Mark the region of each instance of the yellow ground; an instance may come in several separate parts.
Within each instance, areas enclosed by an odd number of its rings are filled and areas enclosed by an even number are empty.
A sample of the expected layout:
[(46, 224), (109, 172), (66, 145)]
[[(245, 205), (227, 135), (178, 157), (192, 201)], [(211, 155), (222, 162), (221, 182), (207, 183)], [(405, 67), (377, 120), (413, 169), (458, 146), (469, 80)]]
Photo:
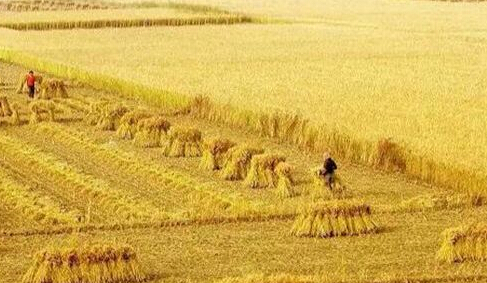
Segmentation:
[[(114, 242), (130, 244), (135, 248), (150, 282), (216, 282), (226, 278), (286, 274), (296, 279), (314, 276), (325, 282), (410, 282), (457, 282), (486, 281), (487, 270), (484, 263), (445, 264), (436, 259), (443, 231), (448, 228), (485, 219), (487, 210), (484, 206), (472, 207), (465, 195), (412, 180), (401, 174), (390, 174), (338, 160), (339, 173), (350, 188), (351, 198), (371, 204), (374, 217), (383, 229), (374, 235), (325, 239), (296, 238), (290, 235), (294, 215), (314, 201), (304, 191), (311, 183), (310, 170), (321, 165), (321, 156), (311, 156), (294, 146), (280, 143), (241, 129), (215, 124), (186, 115), (165, 115), (173, 125), (199, 128), (205, 138), (218, 136), (262, 146), (268, 152), (281, 152), (296, 169), (298, 197), (280, 200), (272, 189), (251, 190), (241, 182), (224, 181), (218, 174), (198, 168), (199, 158), (165, 158), (160, 148), (139, 149), (130, 141), (121, 140), (112, 132), (101, 131), (82, 122), (91, 103), (106, 99), (111, 103), (146, 108), (153, 113), (163, 111), (138, 99), (93, 89), (76, 82), (68, 82), (69, 99), (57, 100), (56, 122), (30, 125), (26, 94), (15, 94), (18, 79), (27, 69), (0, 62), (0, 95), (19, 105), (23, 126), (10, 126), (4, 117), (0, 120), (0, 282), (18, 282), (32, 262), (32, 255), (43, 248)], [(48, 61), (184, 94), (204, 94), (217, 101), (261, 111), (276, 109), (301, 113), (314, 121), (350, 133), (354, 138), (374, 141), (389, 136), (439, 161), (452, 161), (485, 172), (487, 151), (477, 145), (485, 143), (487, 42), (485, 4), (365, 0), (352, 2), (334, 1), (267, 1), (263, 2), (198, 0), (198, 3), (217, 5), (227, 10), (296, 20), (285, 24), (147, 28), (30, 32), (22, 32), (0, 29), (0, 46), (25, 52)], [(94, 17), (109, 11), (83, 11), (68, 15), (88, 13)], [(121, 9), (124, 18), (140, 11)], [(34, 13), (43, 18), (53, 12)], [(160, 10), (146, 8), (144, 15)]]
[[(210, 210), (221, 216), (230, 216), (245, 209), (251, 209), (256, 216), (270, 213), (295, 213), (301, 205), (311, 203), (309, 197), (305, 195), (283, 201), (275, 197), (271, 189), (253, 190), (243, 186), (242, 182), (223, 181), (215, 174), (198, 168), (198, 158), (167, 158), (162, 156), (160, 149), (137, 149), (131, 142), (119, 140), (113, 132), (102, 132), (79, 121), (85, 114), (67, 105), (87, 106), (88, 102), (104, 98), (131, 106), (141, 105), (137, 102), (70, 83), (70, 98), (58, 106), (64, 111), (57, 114), (60, 122), (16, 127), (3, 124), (0, 132), (1, 172), (20, 186), (27, 186), (26, 193), (44, 200), (52, 207), (60, 207), (60, 214), (67, 217), (76, 214), (86, 215), (90, 209), (90, 223), (49, 225), (35, 220), (18, 206), (14, 206), (0, 193), (2, 229), (3, 234), (0, 246), (0, 282), (11, 282), (19, 279), (31, 262), (31, 254), (47, 246), (68, 246), (79, 243), (127, 242), (136, 248), (144, 268), (155, 282), (211, 282), (228, 277), (244, 277), (250, 274), (280, 274), (325, 276), (331, 280), (348, 280), (359, 281), (371, 279), (453, 277), (461, 280), (484, 274), (484, 268), (476, 264), (449, 265), (438, 263), (435, 256), (443, 229), (461, 224), (465, 220), (483, 219), (486, 209), (444, 210), (440, 208), (411, 213), (395, 212), (401, 202), (419, 195), (439, 195), (446, 190), (413, 183), (399, 175), (388, 175), (365, 168), (339, 162), (340, 172), (352, 189), (352, 196), (370, 203), (374, 209), (376, 218), (385, 230), (377, 235), (319, 240), (296, 238), (288, 234), (293, 220), (239, 221), (231, 224), (219, 223), (161, 228), (153, 226), (118, 231), (108, 224), (136, 222), (149, 225), (158, 219), (161, 208), (172, 219), (207, 217)], [(283, 152), (297, 169), (297, 178), (301, 183), (300, 188), (309, 185), (309, 169), (320, 165), (319, 156), (307, 156), (293, 147), (285, 146), (240, 130), (211, 125), (185, 116), (169, 118), (174, 125), (194, 126), (202, 130), (205, 137), (218, 136), (227, 137), (239, 142), (253, 142), (263, 145), (269, 152), (276, 151)], [(0, 91), (22, 107), (22, 119), (28, 119), (25, 95), (12, 95), (16, 79), (24, 70), (18, 67), (0, 64), (0, 70), (9, 76), (2, 78), (3, 86)], [(212, 198), (219, 197), (229, 201), (233, 204), (229, 209), (219, 210), (208, 207), (195, 192), (194, 184), (200, 184)], [(173, 183), (164, 183), (165, 178), (149, 173), (149, 169), (185, 177)], [(96, 225), (87, 232), (72, 234), (63, 232), (63, 227)], [(94, 189), (100, 189), (113, 199), (87, 193)], [(0, 188), (4, 188), (5, 180), (0, 180)], [(51, 231), (62, 234), (43, 235)], [(135, 213), (129, 220), (123, 217)], [(244, 201), (245, 207), (237, 206)], [(124, 156), (133, 156), (127, 161)]]

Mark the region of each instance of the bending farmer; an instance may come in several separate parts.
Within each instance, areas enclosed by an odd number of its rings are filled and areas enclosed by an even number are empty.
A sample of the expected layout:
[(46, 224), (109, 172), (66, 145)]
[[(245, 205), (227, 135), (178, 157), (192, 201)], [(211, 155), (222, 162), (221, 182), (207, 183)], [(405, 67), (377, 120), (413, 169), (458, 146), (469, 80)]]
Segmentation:
[(331, 157), (329, 152), (325, 152), (323, 155), (324, 164), (322, 169), (320, 169), (319, 173), (325, 180), (331, 191), (333, 188), (333, 186), (335, 182), (335, 171), (337, 168), (337, 166), (335, 162)]

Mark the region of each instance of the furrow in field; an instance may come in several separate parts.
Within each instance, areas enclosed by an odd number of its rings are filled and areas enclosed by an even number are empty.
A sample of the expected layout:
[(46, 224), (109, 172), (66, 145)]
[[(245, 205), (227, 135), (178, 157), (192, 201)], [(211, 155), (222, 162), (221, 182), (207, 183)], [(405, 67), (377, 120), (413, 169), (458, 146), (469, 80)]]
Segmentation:
[(83, 212), (87, 222), (91, 220), (120, 222), (119, 221), (151, 220), (161, 216), (157, 208), (133, 199), (132, 197), (110, 187), (102, 181), (76, 171), (66, 163), (59, 160), (54, 157), (29, 146), (19, 139), (3, 136), (0, 139), (0, 152), (3, 157), (0, 161), (7, 172), (15, 174), (23, 180), (24, 184), (37, 184), (44, 193), (55, 196), (65, 201), (65, 205)]
[(41, 195), (32, 188), (26, 185), (18, 183), (15, 179), (8, 175), (6, 171), (0, 168), (0, 203), (19, 214), (26, 219), (28, 219), (40, 224), (48, 225), (71, 224), (81, 221), (81, 215), (77, 214), (73, 211), (67, 211), (60, 206), (60, 204), (46, 195)]

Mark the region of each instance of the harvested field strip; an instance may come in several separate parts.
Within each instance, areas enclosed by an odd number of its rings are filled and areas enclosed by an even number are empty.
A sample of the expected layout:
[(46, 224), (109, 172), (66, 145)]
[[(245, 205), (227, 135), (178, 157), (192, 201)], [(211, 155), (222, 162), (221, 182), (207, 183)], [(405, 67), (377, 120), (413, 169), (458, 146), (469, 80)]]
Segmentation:
[(218, 216), (202, 217), (190, 219), (185, 218), (165, 220), (163, 221), (120, 223), (108, 224), (93, 224), (69, 226), (51, 227), (48, 229), (43, 228), (21, 229), (0, 230), (0, 236), (6, 236), (10, 237), (21, 236), (46, 235), (81, 233), (87, 233), (93, 231), (116, 231), (140, 229), (165, 229), (192, 226), (219, 225), (235, 223), (250, 222), (286, 221), (287, 221), (295, 217), (295, 214), (263, 215), (256, 214), (252, 215), (235, 216)]
[(27, 186), (18, 183), (14, 180), (4, 171), (0, 168), (0, 202), (5, 206), (9, 207), (14, 211), (18, 212), (26, 218), (42, 224), (52, 225), (63, 224), (72, 224), (76, 223), (76, 216), (74, 212), (64, 212), (60, 205), (47, 196), (40, 195)]
[[(291, 143), (311, 152), (319, 152), (324, 148), (331, 148), (338, 158), (386, 170), (392, 166), (382, 161), (399, 160), (404, 166), (399, 171), (407, 175), (421, 180), (428, 183), (457, 190), (461, 192), (473, 192), (484, 193), (487, 185), (487, 177), (479, 174), (472, 170), (461, 169), (452, 164), (446, 164), (418, 154), (413, 151), (400, 146), (397, 151), (388, 154), (400, 156), (380, 156), (378, 144), (356, 139), (345, 133), (341, 133), (324, 126), (313, 125), (307, 120), (297, 116), (276, 113), (273, 118), (267, 114), (238, 109), (234, 107), (218, 105), (207, 101), (192, 107), (196, 117), (228, 126), (248, 129), (266, 136), (278, 139), (282, 142)], [(157, 106), (170, 109), (178, 109), (190, 105), (191, 99), (187, 96), (153, 88), (99, 74), (95, 74), (75, 68), (38, 59), (20, 52), (9, 50), (0, 50), (0, 59), (5, 61), (35, 68), (80, 81), (99, 89), (114, 91), (129, 97), (137, 97)]]
[(125, 28), (140, 27), (163, 26), (175, 26), (198, 25), (226, 25), (248, 23), (254, 23), (260, 21), (246, 16), (230, 15), (228, 16), (211, 16), (187, 18), (171, 18), (149, 19), (136, 19), (126, 20), (122, 19), (116, 20), (101, 20), (79, 21), (40, 22), (20, 23), (0, 23), (0, 27), (21, 31), (32, 30), (49, 30), (72, 29), (88, 29), (111, 28)]
[[(225, 209), (231, 205), (230, 201), (198, 184), (187, 176), (164, 168), (158, 164), (141, 158), (108, 145), (98, 145), (87, 137), (66, 127), (55, 125), (40, 125), (39, 130), (64, 148), (66, 152), (62, 157), (69, 158), (74, 162), (79, 158), (90, 167), (85, 167), (85, 170), (103, 170), (103, 178), (113, 178), (113, 181), (123, 185), (124, 180), (129, 183), (124, 188), (130, 190), (132, 194), (138, 194), (145, 199), (154, 201), (157, 205), (166, 206), (170, 203), (174, 208), (183, 209), (185, 202), (195, 208), (200, 207), (210, 209)], [(119, 172), (122, 174), (111, 177), (112, 172)], [(134, 178), (127, 178), (127, 176), (134, 176)], [(75, 155), (74, 159), (69, 155)]]
[[(4, 167), (10, 166), (11, 171), (16, 170), (30, 181), (39, 180), (35, 183), (43, 184), (43, 187), (49, 190), (49, 194), (57, 195), (69, 202), (70, 205), (87, 214), (87, 219), (98, 217), (102, 220), (110, 219), (115, 222), (121, 219), (128, 220), (151, 220), (162, 216), (155, 207), (138, 202), (123, 194), (110, 188), (103, 182), (77, 172), (66, 164), (59, 161), (54, 157), (32, 148), (18, 139), (14, 139), (3, 136), (0, 139), (0, 151), (4, 157), (2, 161)], [(83, 205), (92, 204), (90, 208), (85, 209)], [(92, 210), (93, 216), (85, 210)]]

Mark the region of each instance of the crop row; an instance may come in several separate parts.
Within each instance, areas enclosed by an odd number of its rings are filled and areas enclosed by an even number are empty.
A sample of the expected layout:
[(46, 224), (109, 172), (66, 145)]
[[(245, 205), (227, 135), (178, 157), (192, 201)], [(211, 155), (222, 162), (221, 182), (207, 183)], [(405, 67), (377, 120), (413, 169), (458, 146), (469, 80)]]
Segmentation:
[(163, 167), (155, 162), (121, 150), (114, 146), (97, 144), (85, 135), (59, 125), (39, 125), (39, 132), (50, 137), (57, 144), (70, 151), (62, 156), (70, 159), (69, 155), (74, 155), (75, 159), (84, 155), (83, 162), (98, 170), (104, 170), (103, 176), (109, 178), (115, 172), (120, 172), (120, 175), (113, 176), (114, 180), (120, 183), (124, 182), (123, 177), (132, 183), (124, 187), (134, 195), (138, 193), (140, 197), (153, 200), (157, 205), (164, 206), (171, 202), (182, 211), (188, 208), (198, 209), (198, 214), (203, 213), (215, 214), (215, 211), (223, 211), (232, 205), (232, 200), (214, 192), (193, 180), (187, 175)]
[(10, 23), (1, 23), (0, 27), (11, 29), (24, 31), (29, 30), (42, 30), (65, 29), (87, 29), (110, 28), (148, 27), (155, 26), (174, 26), (197, 25), (225, 25), (247, 23), (256, 22), (251, 18), (246, 16), (234, 15), (220, 15), (216, 16), (207, 16), (187, 18), (171, 18), (149, 19), (134, 19), (100, 20), (78, 21), (67, 21), (45, 22)]
[(38, 223), (50, 225), (65, 224), (73, 224), (77, 222), (77, 215), (72, 211), (68, 212), (63, 210), (58, 202), (52, 200), (49, 196), (41, 195), (36, 192), (28, 186), (20, 183), (15, 180), (3, 170), (0, 170), (0, 201), (4, 207), (5, 206), (21, 214), (24, 218), (32, 220)]
[(9, 171), (9, 175), (13, 175), (21, 179), (26, 183), (32, 183), (42, 189), (44, 193), (56, 196), (61, 200), (66, 201), (70, 206), (84, 212), (84, 222), (90, 222), (91, 217), (103, 219), (107, 217), (130, 221), (143, 219), (146, 220), (151, 220), (155, 218), (162, 217), (156, 208), (146, 203), (142, 203), (111, 188), (101, 180), (93, 178), (89, 176), (76, 171), (67, 164), (60, 161), (54, 157), (29, 146), (21, 140), (12, 138), (3, 135), (0, 139), (0, 151), (3, 157), (3, 167)]

